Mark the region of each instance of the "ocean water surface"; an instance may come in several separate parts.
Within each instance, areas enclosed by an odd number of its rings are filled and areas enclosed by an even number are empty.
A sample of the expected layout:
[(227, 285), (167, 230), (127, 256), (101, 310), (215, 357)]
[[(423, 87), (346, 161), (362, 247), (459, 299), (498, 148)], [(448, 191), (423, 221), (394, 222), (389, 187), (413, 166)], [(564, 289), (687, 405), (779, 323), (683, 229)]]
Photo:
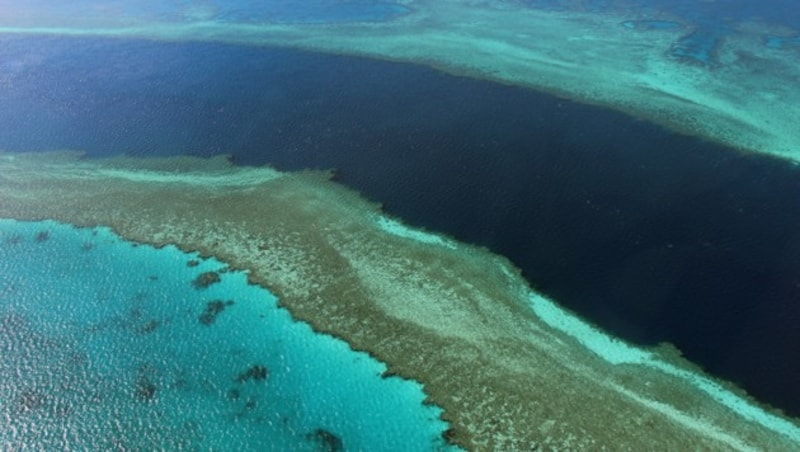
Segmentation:
[(424, 67), (287, 50), (200, 43), (180, 44), (134, 40), (4, 37), (2, 62), (11, 69), (3, 74), (0, 147), (9, 150), (82, 149), (93, 155), (231, 154), (242, 165), (271, 164), (284, 171), (311, 168), (336, 169), (337, 178), (409, 222), (487, 247), (512, 259), (534, 287), (621, 337), (641, 344), (674, 343), (689, 358), (715, 374), (737, 382), (754, 395), (794, 413), (800, 413), (800, 363), (794, 358), (800, 338), (794, 301), (800, 296), (794, 275), (800, 273), (800, 254), (791, 225), (800, 224), (800, 211), (793, 206), (800, 195), (800, 168), (769, 156), (747, 155), (610, 111), (527, 90), (441, 74)]
[[(355, 189), (407, 223), (488, 248), (512, 260), (535, 289), (622, 339), (641, 345), (674, 344), (685, 357), (713, 375), (740, 386), (757, 399), (800, 417), (800, 235), (800, 167), (796, 161), (731, 149), (703, 138), (686, 135), (611, 109), (574, 102), (561, 96), (439, 72), (426, 66), (273, 47), (121, 38), (51, 36), (5, 32), (0, 39), (0, 151), (78, 149), (93, 157), (127, 154), (140, 157), (186, 154), (205, 156), (229, 154), (238, 165), (274, 165), (278, 170), (334, 169), (337, 181)], [(227, 444), (220, 424), (240, 433), (257, 424), (265, 436), (233, 438), (245, 446), (278, 450), (294, 441), (309, 448), (396, 446), (442, 447), (436, 409), (421, 407), (422, 392), (413, 384), (379, 377), (380, 366), (336, 341), (315, 336), (304, 326), (291, 323), (268, 293), (245, 285), (241, 273), (223, 273), (221, 283), (200, 291), (190, 285), (200, 272), (225, 267), (220, 262), (199, 259), (198, 268), (185, 265), (190, 258), (172, 249), (154, 250), (123, 243), (104, 230), (73, 230), (59, 225), (2, 222), (0, 300), (4, 305), (0, 326), (15, 348), (3, 358), (3, 372), (15, 372), (21, 363), (36, 369), (30, 385), (4, 389), (2, 410), (36, 420), (36, 429), (56, 426), (78, 445), (153, 447), (174, 436), (186, 439), (175, 447)], [(784, 52), (786, 64), (796, 64), (800, 9), (792, 2), (534, 1), (494, 2), (498, 9), (522, 4), (535, 9), (624, 15), (617, 27), (627, 33), (676, 33), (656, 51), (699, 73), (720, 71), (730, 64), (719, 49), (766, 22), (755, 47), (737, 53), (754, 68), (752, 77), (781, 67), (759, 67), (758, 51)], [(340, 24), (362, 21), (383, 23), (411, 14), (415, 2), (315, 1), (299, 9), (290, 2), (114, 2), (94, 12), (139, 20), (154, 17), (179, 22), (214, 20), (233, 23)], [(123, 401), (127, 423), (109, 427), (117, 436), (81, 431), (77, 419), (104, 419), (107, 399)], [(334, 391), (357, 372), (367, 398), (382, 396), (365, 416), (350, 396)], [(301, 350), (305, 341), (337, 350), (338, 365)], [(138, 275), (132, 262), (154, 255), (156, 272)], [(19, 426), (3, 442), (32, 438), (40, 432)], [(61, 5), (66, 16), (96, 3), (89, 1)], [(39, 371), (46, 359), (66, 370), (60, 376)], [(293, 331), (295, 345), (276, 338), (276, 327)], [(87, 265), (102, 256), (115, 277)], [(42, 293), (70, 294), (52, 306)], [(52, 434), (44, 445), (62, 447), (64, 436)], [(282, 317), (281, 326), (262, 327), (267, 317)], [(118, 351), (137, 346), (146, 360)], [(42, 363), (22, 359), (33, 351), (42, 353)], [(391, 413), (407, 416), (387, 427)], [(342, 376), (325, 375), (329, 368), (343, 368)], [(67, 389), (45, 396), (53, 384)], [(200, 321), (207, 309), (214, 321)]]
[(228, 269), (223, 263), (167, 247), (160, 249), (124, 241), (105, 228), (79, 229), (49, 221), (32, 223), (0, 220), (0, 447), (4, 450), (292, 450), (325, 451), (358, 450), (450, 450), (441, 436), (447, 425), (439, 419), (440, 409), (422, 403), (425, 397), (420, 385), (394, 377), (382, 378), (385, 367), (364, 353), (353, 352), (345, 342), (314, 333), (307, 325), (293, 321), (269, 291), (248, 284), (245, 274)]

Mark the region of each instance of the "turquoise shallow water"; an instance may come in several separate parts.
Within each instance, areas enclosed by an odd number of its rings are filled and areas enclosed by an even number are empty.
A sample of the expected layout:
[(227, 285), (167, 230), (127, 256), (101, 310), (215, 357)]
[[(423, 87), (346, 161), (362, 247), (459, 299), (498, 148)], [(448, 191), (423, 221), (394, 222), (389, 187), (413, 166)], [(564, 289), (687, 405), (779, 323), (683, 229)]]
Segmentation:
[[(158, 249), (121, 240), (106, 228), (79, 229), (51, 222), (28, 223), (0, 219), (0, 425), (0, 450), (30, 449), (141, 450), (156, 449), (229, 450), (448, 450), (440, 434), (448, 427), (439, 419), (440, 409), (423, 405), (424, 394), (420, 385), (397, 378), (380, 378), (386, 367), (365, 354), (352, 351), (345, 342), (314, 333), (307, 325), (293, 321), (267, 290), (247, 284), (244, 272), (227, 271), (223, 263), (180, 252), (172, 246)], [(200, 288), (197, 278), (208, 271), (220, 275), (220, 281)]]

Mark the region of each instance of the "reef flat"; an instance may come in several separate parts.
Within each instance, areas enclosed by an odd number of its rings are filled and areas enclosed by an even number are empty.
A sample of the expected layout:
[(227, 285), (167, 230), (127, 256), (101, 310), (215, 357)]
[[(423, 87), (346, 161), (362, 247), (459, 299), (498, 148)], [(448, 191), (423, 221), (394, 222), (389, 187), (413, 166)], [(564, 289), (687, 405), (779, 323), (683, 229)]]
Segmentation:
[(32, 154), (0, 154), (0, 217), (28, 220), (52, 219), (79, 226), (107, 225), (124, 239), (160, 246), (170, 244), (216, 258), (249, 274), (249, 281), (269, 289), (296, 318), (348, 342), (354, 349), (366, 351), (389, 366), (387, 373), (422, 382), (430, 402), (444, 408), (443, 418), (452, 424), (445, 437), (454, 444), (476, 450), (580, 449), (584, 450), (721, 449), (754, 450), (796, 450), (800, 441), (800, 428), (795, 421), (762, 409), (732, 388), (702, 376), (668, 347), (651, 351), (636, 349), (603, 335), (531, 291), (512, 265), (487, 251), (403, 226), (399, 221), (383, 216), (378, 205), (364, 201), (358, 194), (331, 181), (327, 172), (282, 173), (266, 168), (235, 168), (223, 157), (206, 160), (188, 157), (143, 160), (126, 158), (86, 160), (77, 152)]
[[(694, 43), (690, 28), (664, 12), (648, 18), (635, 10), (598, 12), (540, 10), (525, 6), (523, 1), (411, 0), (395, 3), (402, 13), (378, 20), (278, 21), (266, 17), (238, 23), (214, 8), (180, 7), (166, 16), (118, 11), (109, 7), (86, 8), (73, 12), (70, 6), (0, 8), (0, 33), (135, 37), (175, 41), (212, 41), (254, 45), (284, 46), (338, 54), (356, 55), (429, 65), (451, 73), (533, 88), (584, 102), (607, 106), (679, 131), (724, 144), (740, 150), (762, 152), (798, 161), (800, 137), (800, 92), (793, 88), (800, 74), (796, 48), (774, 44), (779, 37), (791, 38), (792, 30), (756, 21), (737, 23), (734, 32), (708, 43)], [(693, 43), (701, 47), (708, 60), (684, 57), (676, 51)], [(693, 55), (692, 49), (683, 49), (687, 55)]]

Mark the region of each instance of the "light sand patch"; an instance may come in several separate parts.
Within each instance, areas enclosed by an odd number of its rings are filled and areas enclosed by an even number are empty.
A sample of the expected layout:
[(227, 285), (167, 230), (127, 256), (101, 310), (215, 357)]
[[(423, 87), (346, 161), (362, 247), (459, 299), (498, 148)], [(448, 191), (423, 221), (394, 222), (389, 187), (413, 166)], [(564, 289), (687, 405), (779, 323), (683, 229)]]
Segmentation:
[(425, 232), (407, 227), (397, 220), (391, 219), (385, 216), (379, 216), (376, 220), (378, 227), (384, 231), (397, 236), (406, 238), (427, 244), (433, 244), (455, 249), (455, 245), (445, 238), (435, 234)]

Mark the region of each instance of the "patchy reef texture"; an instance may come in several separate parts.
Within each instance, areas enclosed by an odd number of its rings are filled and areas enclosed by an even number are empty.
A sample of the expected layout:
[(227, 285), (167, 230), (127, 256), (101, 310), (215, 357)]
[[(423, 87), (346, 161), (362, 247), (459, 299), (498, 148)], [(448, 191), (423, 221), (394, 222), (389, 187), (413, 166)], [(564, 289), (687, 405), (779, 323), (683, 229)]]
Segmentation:
[[(487, 251), (447, 239), (423, 240), (394, 220), (385, 220), (377, 205), (366, 202), (358, 194), (329, 180), (329, 174), (316, 172), (288, 174), (265, 168), (233, 168), (224, 157), (207, 160), (194, 158), (85, 160), (75, 152), (31, 154), (0, 154), (0, 216), (24, 220), (52, 219), (80, 226), (108, 225), (125, 239), (161, 246), (168, 244), (218, 258), (235, 268), (247, 271), (251, 282), (268, 288), (295, 317), (348, 342), (354, 348), (368, 352), (388, 365), (387, 375), (398, 375), (422, 382), (430, 402), (441, 406), (453, 429), (446, 431), (447, 440), (471, 450), (733, 450), (798, 450), (797, 423), (761, 409), (742, 395), (719, 396), (725, 385), (702, 377), (668, 347), (645, 353), (606, 338), (608, 347), (621, 346), (629, 355), (611, 359), (582, 333), (580, 321), (555, 318), (554, 304), (532, 293), (515, 268), (502, 258)], [(260, 378), (262, 371), (250, 369), (242, 378)], [(689, 384), (695, 374), (702, 384)]]

